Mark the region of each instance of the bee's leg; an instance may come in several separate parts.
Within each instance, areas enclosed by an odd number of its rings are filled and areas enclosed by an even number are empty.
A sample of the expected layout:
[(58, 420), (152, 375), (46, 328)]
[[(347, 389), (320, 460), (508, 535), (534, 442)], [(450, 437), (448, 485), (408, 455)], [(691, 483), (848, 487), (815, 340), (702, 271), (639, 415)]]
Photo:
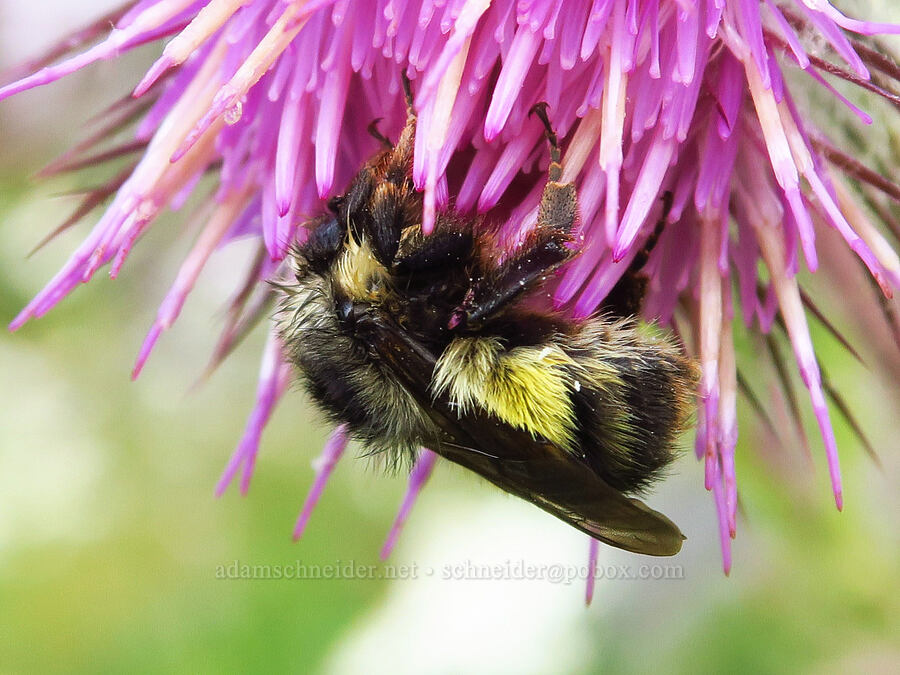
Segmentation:
[(545, 133), (550, 149), (550, 164), (548, 170), (548, 181), (544, 189), (540, 204), (536, 232), (540, 234), (539, 239), (555, 240), (558, 245), (569, 244), (577, 215), (577, 200), (574, 182), (561, 183), (562, 171), (560, 149), (557, 136), (547, 116), (547, 104), (542, 102), (535, 105), (530, 112), (536, 114), (545, 127)]
[(540, 204), (537, 225), (510, 259), (473, 285), (462, 304), (455, 310), (450, 321), (451, 328), (461, 325), (474, 325), (502, 309), (508, 302), (528, 288), (541, 281), (554, 269), (573, 256), (578, 250), (573, 246), (572, 233), (577, 214), (577, 201), (574, 183), (561, 183), (560, 150), (557, 137), (547, 116), (545, 103), (540, 103), (532, 109), (545, 126), (551, 159), (547, 181)]
[(379, 262), (389, 268), (394, 262), (402, 231), (418, 222), (421, 198), (415, 190), (412, 180), (413, 149), (415, 140), (416, 120), (410, 83), (404, 73), (403, 80), (407, 112), (406, 123), (395, 146), (370, 125), (369, 132), (386, 143), (387, 148), (359, 173), (347, 195), (347, 212), (349, 219), (366, 238)]
[(471, 227), (460, 227), (448, 226), (438, 221), (439, 228), (432, 234), (422, 238), (421, 242), (414, 246), (396, 261), (396, 272), (401, 275), (431, 270), (448, 266), (460, 268), (471, 256), (475, 240)]
[(449, 324), (450, 329), (460, 326), (476, 326), (501, 310), (518, 295), (545, 279), (550, 272), (574, 255), (575, 251), (567, 246), (569, 239), (556, 233), (536, 231), (530, 234), (517, 253), (496, 270), (492, 270), (472, 285), (460, 306), (453, 312)]
[(657, 244), (672, 206), (673, 197), (672, 193), (667, 191), (662, 198), (663, 202), (662, 213), (654, 229), (623, 275), (604, 300), (602, 308), (607, 314), (617, 317), (628, 317), (637, 315), (640, 311), (647, 288), (648, 278), (642, 272), (652, 251)]
[(392, 151), (386, 154), (383, 168), (384, 174), (384, 180), (399, 185), (410, 181), (415, 140), (417, 116), (414, 107), (414, 100), (410, 81), (405, 72), (401, 72), (401, 79), (403, 87), (406, 110), (406, 122), (396, 145), (392, 147)]
[(549, 175), (547, 179), (551, 182), (558, 182), (561, 177), (561, 153), (557, 136), (549, 120), (547, 113), (548, 104), (545, 102), (540, 102), (532, 107), (528, 115), (536, 114), (545, 128), (545, 133), (550, 149), (551, 162), (548, 171)]

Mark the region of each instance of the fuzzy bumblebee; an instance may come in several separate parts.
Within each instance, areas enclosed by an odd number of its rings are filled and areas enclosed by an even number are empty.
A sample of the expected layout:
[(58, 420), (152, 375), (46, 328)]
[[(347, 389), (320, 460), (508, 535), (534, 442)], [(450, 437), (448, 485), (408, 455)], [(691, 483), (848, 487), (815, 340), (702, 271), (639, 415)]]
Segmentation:
[(330, 213), (311, 224), (308, 239), (292, 252), (294, 279), (279, 285), (282, 293), (276, 319), (284, 343), (311, 396), (333, 421), (345, 424), (368, 450), (400, 456), (424, 446), (551, 513), (604, 543), (635, 552), (656, 555), (677, 554), (684, 538), (673, 522), (632, 496), (648, 487), (673, 459), (676, 440), (687, 421), (696, 377), (694, 365), (671, 340), (650, 335), (631, 318), (639, 308), (646, 281), (639, 273), (650, 247), (641, 253), (608, 298), (601, 314), (579, 322), (529, 304), (553, 270), (577, 254), (572, 235), (577, 213), (575, 186), (561, 181), (560, 151), (543, 105), (534, 109), (545, 125), (552, 158), (536, 225), (523, 243), (498, 263), (495, 236), (477, 220), (449, 212), (438, 215), (433, 234), (426, 236), (421, 231), (422, 202), (410, 179), (416, 122), (407, 81), (408, 121), (395, 147), (371, 127), (385, 147), (357, 174), (347, 193), (330, 201)]

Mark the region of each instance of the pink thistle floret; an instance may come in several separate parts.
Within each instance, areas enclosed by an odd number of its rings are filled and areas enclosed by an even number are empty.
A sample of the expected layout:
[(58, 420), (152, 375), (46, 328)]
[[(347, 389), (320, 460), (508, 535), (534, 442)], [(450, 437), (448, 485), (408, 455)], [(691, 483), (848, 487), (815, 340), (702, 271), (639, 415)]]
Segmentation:
[[(165, 208), (178, 208), (209, 174), (215, 178), (200, 234), (157, 314), (133, 370), (136, 377), (163, 331), (172, 325), (209, 257), (230, 240), (252, 236), (261, 242), (249, 278), (234, 300), (214, 365), (267, 309), (265, 284), (328, 196), (338, 194), (378, 145), (365, 129), (381, 118), (380, 132), (395, 138), (405, 119), (400, 73), (413, 79), (418, 120), (413, 179), (424, 194), (423, 230), (430, 233), (439, 209), (502, 215), (502, 239), (514, 246), (535, 223), (547, 159), (541, 125), (527, 113), (544, 100), (563, 143), (563, 177), (578, 184), (583, 251), (553, 283), (554, 303), (579, 317), (594, 313), (663, 216), (663, 195), (672, 195), (667, 225), (647, 267), (650, 277), (646, 316), (676, 328), (702, 364), (696, 448), (718, 511), (725, 569), (730, 568), (737, 504), (735, 461), (739, 373), (732, 333), (735, 314), (749, 331), (781, 331), (789, 339), (821, 433), (837, 508), (843, 500), (837, 450), (828, 408), (828, 388), (815, 357), (806, 312), (818, 314), (796, 278), (803, 264), (812, 273), (820, 267), (817, 234), (834, 229), (888, 298), (900, 282), (900, 260), (887, 238), (873, 225), (845, 177), (900, 200), (900, 188), (837, 148), (803, 112), (795, 94), (803, 82), (843, 103), (852, 125), (872, 125), (872, 116), (832, 86), (840, 78), (900, 105), (891, 83), (900, 79), (900, 68), (864, 35), (900, 32), (898, 25), (851, 20), (825, 0), (384, 0), (354, 3), (347, 0), (143, 0), (110, 17), (115, 26), (101, 42), (102, 22), (73, 36), (70, 47), (87, 49), (63, 61), (64, 49), (34, 64), (37, 71), (0, 89), (0, 99), (49, 82), (148, 42), (170, 38), (161, 55), (117, 110), (106, 136), (139, 117), (132, 143), (84, 162), (66, 155), (55, 171), (142, 150), (128, 175), (87, 196), (79, 217), (115, 192), (109, 207), (64, 267), (10, 324), (12, 330), (42, 315), (104, 265), (117, 277), (134, 245)], [(242, 467), (241, 490), (248, 486), (264, 426), (291, 376), (274, 336), (265, 349), (257, 402), (244, 435), (216, 490), (220, 495)], [(294, 536), (299, 536), (348, 439), (340, 428), (329, 441)], [(424, 450), (412, 471), (409, 492), (382, 555), (388, 554), (415, 498), (432, 470), (436, 455)], [(811, 33), (821, 41), (814, 50), (806, 45)], [(105, 140), (103, 133), (81, 150)]]

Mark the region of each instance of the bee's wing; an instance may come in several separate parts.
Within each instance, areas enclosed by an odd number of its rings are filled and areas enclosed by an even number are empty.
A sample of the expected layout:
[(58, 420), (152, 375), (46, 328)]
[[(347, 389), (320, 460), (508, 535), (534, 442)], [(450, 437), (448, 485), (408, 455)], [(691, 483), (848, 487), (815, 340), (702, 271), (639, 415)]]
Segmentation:
[(637, 499), (627, 497), (610, 486), (576, 457), (549, 444), (536, 442), (528, 435), (515, 430), (504, 439), (486, 430), (479, 421), (476, 429), (471, 429), (472, 416), (452, 420), (460, 426), (456, 434), (467, 433), (491, 440), (483, 444), (495, 453), (492, 457), (483, 451), (446, 443), (435, 450), (441, 455), (476, 472), (499, 487), (532, 503), (591, 536), (607, 544), (636, 553), (660, 556), (674, 555), (680, 551), (685, 537), (672, 521)]
[(437, 356), (383, 313), (371, 310), (357, 320), (356, 330), (364, 333), (368, 344), (416, 399), (442, 433), (444, 441), (432, 449), (442, 456), (475, 472), (504, 490), (529, 501), (600, 541), (632, 552), (660, 556), (674, 555), (680, 550), (685, 537), (674, 523), (639, 500), (627, 497), (610, 486), (574, 454), (560, 449), (550, 443), (536, 441), (527, 433), (513, 428), (486, 414), (476, 411), (460, 415), (443, 396), (435, 398), (430, 391), (430, 382)]

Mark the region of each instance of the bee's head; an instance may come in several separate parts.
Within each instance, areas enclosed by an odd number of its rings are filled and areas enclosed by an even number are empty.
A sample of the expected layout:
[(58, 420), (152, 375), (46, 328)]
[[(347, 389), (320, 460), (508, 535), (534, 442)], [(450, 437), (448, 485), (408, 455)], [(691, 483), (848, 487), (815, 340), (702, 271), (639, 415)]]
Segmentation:
[(323, 216), (309, 226), (310, 231), (307, 240), (295, 251), (295, 272), (299, 281), (311, 273), (330, 282), (333, 297), (354, 304), (376, 304), (380, 302), (390, 285), (391, 274), (388, 268), (379, 261), (366, 235), (355, 230), (352, 220), (346, 216), (344, 198), (340, 197), (329, 201), (330, 214)]
[[(307, 226), (309, 231), (307, 239), (297, 250), (295, 255), (298, 265), (297, 274), (312, 272), (323, 276), (327, 274), (346, 244), (348, 230), (346, 224), (339, 216), (337, 211), (323, 216)], [(330, 209), (334, 199), (329, 202)]]

